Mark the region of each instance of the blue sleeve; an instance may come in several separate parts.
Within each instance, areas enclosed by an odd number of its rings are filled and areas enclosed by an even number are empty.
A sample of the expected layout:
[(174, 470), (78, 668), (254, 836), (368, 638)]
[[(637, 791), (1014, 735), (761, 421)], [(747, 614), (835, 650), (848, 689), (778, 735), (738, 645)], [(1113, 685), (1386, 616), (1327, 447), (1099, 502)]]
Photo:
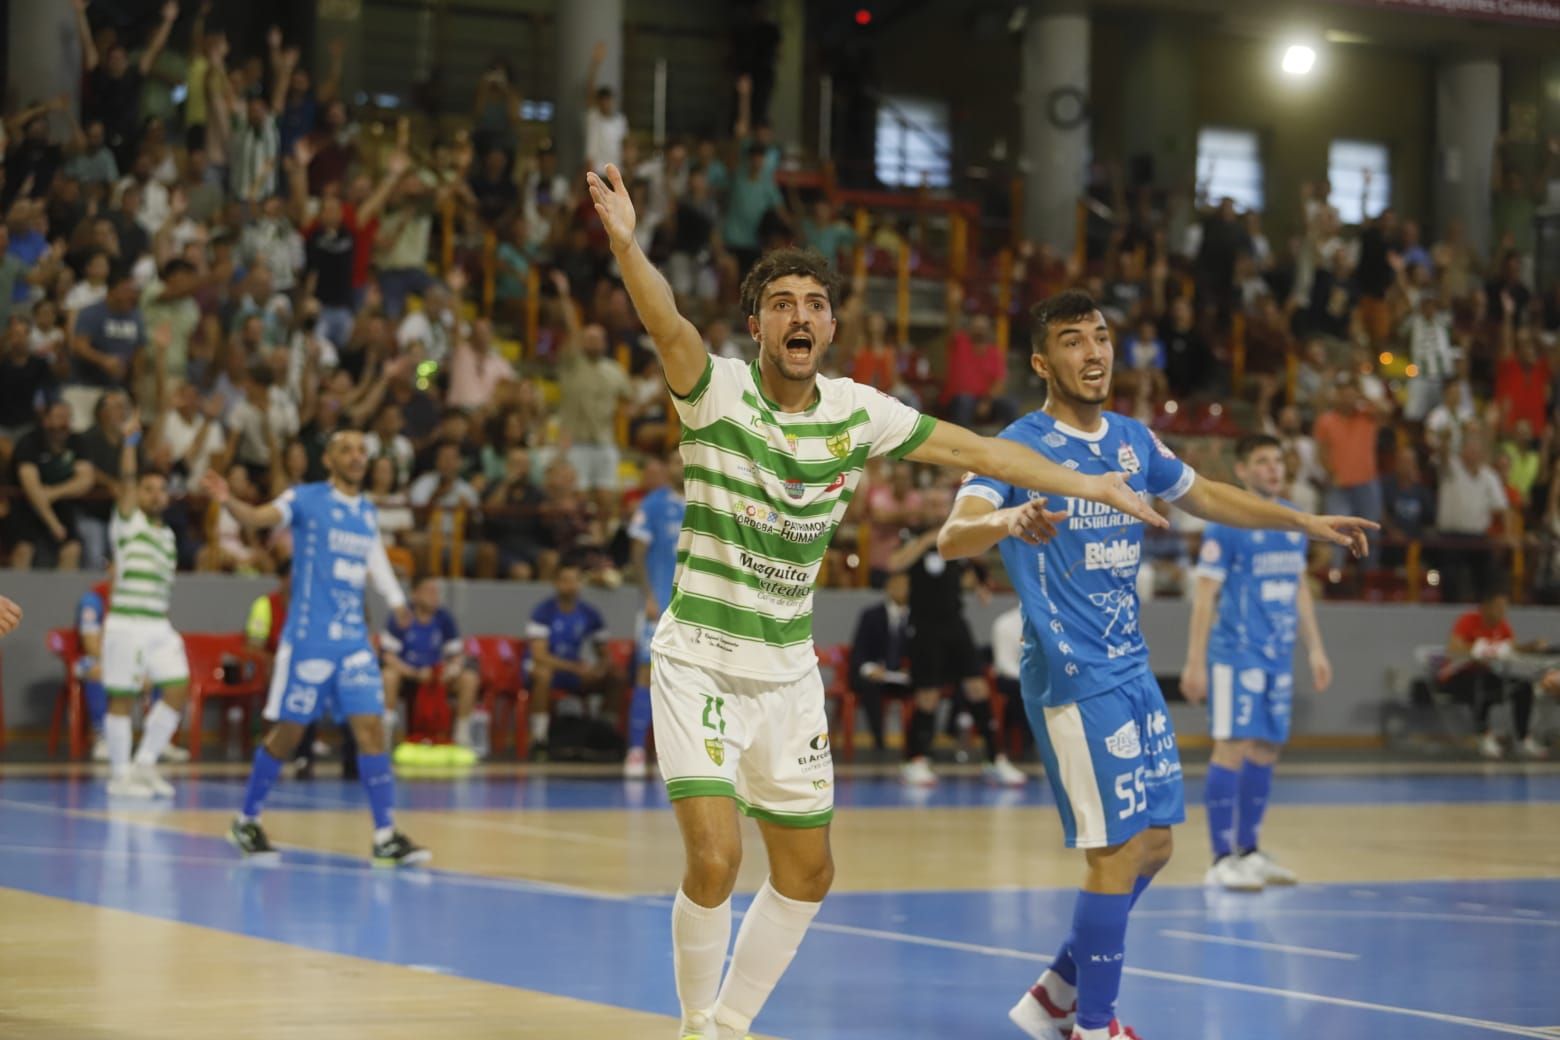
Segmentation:
[(599, 612), (592, 606), (586, 604), (588, 615), (587, 637), (596, 637), (603, 633), (606, 628), (604, 620)]
[(554, 601), (550, 600), (540, 603), (533, 611), (527, 629), (527, 639), (549, 639), (551, 635), (551, 625), (555, 611)]
[(1196, 479), (1195, 471), (1179, 459), (1170, 448), (1145, 426), (1137, 424), (1146, 442), (1145, 455), (1147, 459), (1146, 479), (1148, 493), (1171, 502), (1182, 497), (1189, 491)]
[(1242, 548), (1239, 534), (1235, 529), (1219, 524), (1209, 524), (1204, 531), (1203, 540), (1194, 572), (1197, 577), (1209, 577), (1222, 581), (1226, 579), (1231, 568), (1235, 566)]
[(94, 348), (98, 337), (101, 333), (106, 312), (101, 306), (95, 305), (82, 309), (78, 314), (75, 329), (75, 333), (93, 342)]
[(451, 614), (443, 608), (439, 609), (438, 622), (443, 641), (447, 643), (459, 639), (458, 628)]

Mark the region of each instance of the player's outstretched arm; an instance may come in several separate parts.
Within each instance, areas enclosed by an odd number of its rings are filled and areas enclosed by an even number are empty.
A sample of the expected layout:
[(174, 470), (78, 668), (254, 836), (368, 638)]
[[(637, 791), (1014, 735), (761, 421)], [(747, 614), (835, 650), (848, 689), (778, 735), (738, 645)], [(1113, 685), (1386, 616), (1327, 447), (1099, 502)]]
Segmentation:
[(936, 545), (939, 554), (948, 560), (979, 556), (1004, 539), (1012, 536), (1030, 544), (1038, 544), (1049, 540), (1056, 532), (1056, 524), (1066, 518), (1067, 513), (1045, 510), (1042, 500), (1031, 500), (1021, 506), (999, 509), (986, 499), (977, 497), (957, 498), (951, 513), (938, 533)]
[(1199, 477), (1188, 492), (1176, 501), (1176, 505), (1191, 514), (1211, 522), (1251, 529), (1297, 531), (1314, 540), (1324, 541), (1348, 547), (1356, 557), (1363, 556), (1368, 551), (1368, 532), (1379, 530), (1380, 524), (1359, 517), (1339, 516), (1320, 516), (1301, 512), (1228, 484)]
[(636, 213), (620, 173), (615, 165), (607, 164), (605, 181), (593, 172), (587, 173), (587, 183), (596, 210), (606, 229), (626, 287), (638, 314), (650, 335), (660, 358), (667, 384), (676, 395), (685, 396), (693, 392), (709, 363), (702, 339), (697, 329), (678, 312), (671, 288), (639, 247), (634, 237)]
[(123, 424), (121, 432), (123, 442), (119, 470), (120, 487), (116, 505), (119, 516), (129, 518), (138, 508), (137, 484), (138, 480), (137, 450), (142, 438), (142, 433), (138, 416), (132, 414)]
[(996, 437), (984, 437), (954, 424), (938, 421), (930, 436), (907, 456), (911, 461), (951, 467), (990, 477), (1015, 486), (1056, 495), (1098, 501), (1155, 527), (1168, 527), (1168, 521), (1145, 502), (1128, 485), (1123, 473), (1087, 475), (1065, 468), (1012, 441)]
[(282, 523), (285, 518), (281, 510), (273, 504), (255, 506), (232, 498), (227, 482), (220, 474), (208, 469), (201, 480), (203, 488), (209, 496), (225, 509), (247, 529), (266, 529)]
[(18, 628), (23, 616), (22, 611), (18, 604), (6, 597), (0, 595), (0, 638), (6, 635)]

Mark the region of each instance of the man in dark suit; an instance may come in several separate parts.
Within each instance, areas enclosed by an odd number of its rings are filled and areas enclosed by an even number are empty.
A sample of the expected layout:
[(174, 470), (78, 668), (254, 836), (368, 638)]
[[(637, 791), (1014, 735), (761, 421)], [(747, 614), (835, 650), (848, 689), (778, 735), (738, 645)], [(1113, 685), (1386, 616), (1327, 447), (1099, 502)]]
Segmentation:
[(901, 697), (910, 695), (907, 657), (909, 648), (909, 575), (903, 572), (889, 576), (884, 586), (884, 600), (863, 610), (858, 618), (853, 638), (850, 660), (851, 682), (867, 715), (874, 746), (879, 751), (884, 750), (883, 696)]

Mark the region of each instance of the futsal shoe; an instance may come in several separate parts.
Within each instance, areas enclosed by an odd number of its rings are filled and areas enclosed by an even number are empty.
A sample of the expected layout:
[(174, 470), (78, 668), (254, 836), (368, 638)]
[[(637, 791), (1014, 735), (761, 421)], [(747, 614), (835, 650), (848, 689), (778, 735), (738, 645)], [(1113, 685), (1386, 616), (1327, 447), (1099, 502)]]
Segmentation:
[(983, 775), (987, 782), (998, 786), (1009, 787), (1022, 787), (1029, 781), (1027, 775), (1019, 769), (1004, 755), (998, 755), (994, 760), (983, 767)]
[(176, 790), (167, 780), (160, 776), (153, 766), (136, 764), (131, 767), (136, 777), (151, 791), (154, 796), (162, 798), (173, 798)]
[(265, 832), (258, 821), (246, 821), (235, 818), (225, 838), (248, 859), (260, 861), (273, 861), (279, 858), (279, 852), (270, 842)]
[(1540, 759), (1549, 757), (1549, 750), (1547, 746), (1530, 735), (1522, 740), (1518, 747), (1519, 754), (1523, 757), (1533, 759)]
[(1226, 855), (1217, 860), (1209, 869), (1205, 876), (1205, 885), (1221, 888), (1226, 891), (1245, 892), (1260, 892), (1264, 886), (1263, 878), (1245, 865), (1243, 858), (1233, 855)]
[(188, 763), (191, 758), (190, 752), (185, 748), (169, 743), (161, 752), (157, 758), (161, 762), (177, 764)]
[(1008, 1017), (1017, 1027), (1034, 1040), (1067, 1040), (1072, 1034), (1075, 1019), (1076, 1003), (1066, 1009), (1059, 1008), (1052, 1000), (1042, 985), (1036, 984), (1020, 998), (1019, 1002), (1009, 1011)]
[(931, 787), (936, 785), (938, 781), (925, 757), (918, 757), (905, 762), (901, 767), (901, 778), (903, 783), (912, 787)]
[(1503, 758), (1504, 752), (1503, 746), (1499, 738), (1492, 733), (1485, 733), (1479, 740), (1479, 752), (1483, 758), (1494, 760)]
[(1292, 870), (1278, 863), (1260, 850), (1253, 850), (1240, 857), (1241, 865), (1267, 885), (1291, 886), (1298, 883), (1298, 875)]
[(100, 735), (95, 738), (91, 751), (91, 760), (95, 762), (106, 763), (110, 761), (110, 756), (107, 742), (104, 736)]
[(635, 780), (643, 780), (647, 778), (648, 772), (648, 764), (645, 750), (641, 748), (629, 748), (623, 764), (624, 779)]
[(156, 792), (148, 785), (135, 768), (131, 768), (113, 777), (108, 781), (107, 790), (109, 797), (127, 799), (148, 800), (156, 797)]
[(432, 851), (417, 846), (403, 834), (396, 830), (385, 842), (376, 842), (373, 847), (372, 858), (373, 866), (392, 868), (425, 864), (432, 860)]

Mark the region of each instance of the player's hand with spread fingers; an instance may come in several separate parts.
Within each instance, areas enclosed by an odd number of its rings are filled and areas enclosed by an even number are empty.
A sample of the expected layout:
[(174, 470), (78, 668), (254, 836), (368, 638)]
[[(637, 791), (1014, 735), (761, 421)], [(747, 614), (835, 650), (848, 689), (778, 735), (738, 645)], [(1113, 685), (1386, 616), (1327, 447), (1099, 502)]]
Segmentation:
[(24, 615), (19, 605), (7, 597), (0, 596), (0, 637), (7, 635), (18, 627)]
[(1024, 504), (1009, 510), (1007, 514), (1007, 529), (1010, 536), (1032, 545), (1050, 541), (1057, 533), (1057, 524), (1066, 519), (1068, 514), (1045, 509), (1044, 499), (1032, 499)]
[(609, 163), (605, 169), (607, 177), (605, 181), (593, 171), (586, 174), (587, 183), (595, 209), (607, 231), (613, 251), (629, 248), (635, 242), (636, 213), (619, 171), (615, 165)]
[(1361, 518), (1348, 516), (1308, 515), (1305, 521), (1305, 531), (1310, 539), (1329, 542), (1349, 548), (1354, 557), (1361, 558), (1368, 552), (1368, 532), (1379, 530), (1379, 523)]
[(1120, 512), (1134, 517), (1153, 527), (1169, 528), (1169, 520), (1156, 511), (1128, 484), (1127, 475), (1120, 472), (1110, 472), (1090, 478), (1094, 483), (1094, 488), (1086, 497), (1109, 505)]

